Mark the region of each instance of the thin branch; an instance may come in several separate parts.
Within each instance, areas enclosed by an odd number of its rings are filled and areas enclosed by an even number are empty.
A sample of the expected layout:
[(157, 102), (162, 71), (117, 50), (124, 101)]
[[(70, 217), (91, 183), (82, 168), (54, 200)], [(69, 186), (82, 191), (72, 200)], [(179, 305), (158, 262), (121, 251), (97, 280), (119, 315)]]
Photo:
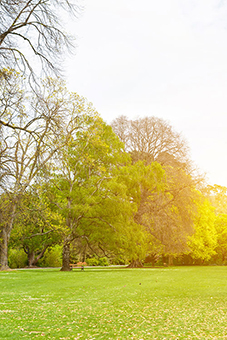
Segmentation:
[(23, 238), (25, 239), (29, 239), (33, 238), (37, 236), (41, 236), (46, 235), (52, 232), (54, 232), (54, 230), (49, 230), (51, 231), (46, 231), (48, 232), (34, 234), (28, 237)]

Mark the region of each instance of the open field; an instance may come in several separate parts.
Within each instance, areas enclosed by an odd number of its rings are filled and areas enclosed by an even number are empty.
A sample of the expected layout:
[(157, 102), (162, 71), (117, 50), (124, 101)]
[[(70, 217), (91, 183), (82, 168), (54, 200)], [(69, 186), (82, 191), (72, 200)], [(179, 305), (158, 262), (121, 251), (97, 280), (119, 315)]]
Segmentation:
[(139, 339), (227, 339), (227, 267), (174, 267), (172, 268), (141, 269), (109, 268), (86, 268), (84, 272), (76, 269), (71, 272), (61, 272), (55, 269), (40, 269), (0, 272), (0, 339), (90, 339)]

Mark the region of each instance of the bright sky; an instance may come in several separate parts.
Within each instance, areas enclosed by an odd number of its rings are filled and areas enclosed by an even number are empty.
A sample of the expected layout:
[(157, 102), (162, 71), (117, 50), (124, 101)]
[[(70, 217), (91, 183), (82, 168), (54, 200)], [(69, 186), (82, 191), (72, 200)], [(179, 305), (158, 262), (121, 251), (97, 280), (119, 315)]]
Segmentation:
[(207, 173), (208, 183), (227, 186), (227, 26), (227, 0), (102, 0), (81, 0), (85, 7), (83, 15), (77, 20), (70, 24), (71, 33), (77, 36), (77, 46), (76, 55), (67, 60), (67, 76), (68, 88), (85, 97), (92, 102), (105, 121), (109, 123), (115, 118), (122, 115), (132, 118), (148, 116), (156, 116), (168, 121), (177, 132), (181, 132), (187, 141), (191, 150), (191, 158), (202, 171)]

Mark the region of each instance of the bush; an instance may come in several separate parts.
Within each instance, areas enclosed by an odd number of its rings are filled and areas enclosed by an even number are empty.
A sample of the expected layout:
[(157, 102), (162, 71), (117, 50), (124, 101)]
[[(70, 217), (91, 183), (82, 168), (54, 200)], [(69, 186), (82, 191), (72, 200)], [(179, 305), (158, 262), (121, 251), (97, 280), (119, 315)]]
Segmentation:
[(58, 245), (55, 245), (55, 246), (48, 248), (48, 249), (45, 253), (42, 259), (38, 261), (39, 266), (44, 267), (60, 267), (62, 264), (62, 246)]
[(99, 260), (98, 259), (94, 257), (95, 258), (90, 258), (86, 259), (86, 262), (88, 266), (98, 266), (99, 264)]
[(87, 258), (86, 261), (86, 262), (88, 266), (108, 266), (109, 264), (108, 259), (106, 257), (100, 258), (99, 259), (95, 257), (91, 258)]
[(24, 251), (23, 249), (9, 249), (8, 260), (10, 269), (11, 268), (22, 268), (27, 266), (28, 262), (27, 255)]
[(125, 265), (127, 261), (122, 257), (120, 256), (113, 258), (111, 261), (112, 264), (115, 265)]
[(99, 265), (102, 266), (108, 266), (109, 264), (108, 259), (105, 257), (101, 258), (99, 258)]

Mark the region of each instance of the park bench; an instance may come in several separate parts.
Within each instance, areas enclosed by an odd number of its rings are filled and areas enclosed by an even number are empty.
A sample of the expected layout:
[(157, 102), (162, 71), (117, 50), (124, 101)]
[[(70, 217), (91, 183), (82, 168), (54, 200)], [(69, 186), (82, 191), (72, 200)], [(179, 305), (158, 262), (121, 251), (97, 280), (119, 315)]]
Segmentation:
[(70, 268), (72, 269), (75, 268), (79, 268), (80, 266), (81, 270), (84, 270), (84, 266), (88, 265), (85, 263), (87, 262), (79, 262), (75, 264), (70, 264)]
[(70, 268), (74, 268), (78, 267), (77, 264), (70, 264)]

